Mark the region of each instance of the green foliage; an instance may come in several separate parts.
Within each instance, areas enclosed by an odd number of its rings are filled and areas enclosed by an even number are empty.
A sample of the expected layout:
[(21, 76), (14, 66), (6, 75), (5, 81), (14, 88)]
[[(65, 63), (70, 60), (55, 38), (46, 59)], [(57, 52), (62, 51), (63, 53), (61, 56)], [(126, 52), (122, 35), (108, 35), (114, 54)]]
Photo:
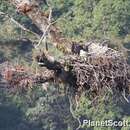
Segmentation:
[(97, 3), (97, 0), (85, 0), (87, 1), (81, 0), (75, 0), (72, 5), (74, 5), (70, 7), (72, 8), (68, 8), (67, 17), (64, 13), (62, 17), (66, 16), (65, 19), (61, 20), (61, 21), (59, 20), (58, 26), (59, 24), (62, 28), (64, 32), (64, 34), (68, 36), (69, 37), (73, 37), (73, 39), (80, 40), (89, 38), (93, 34), (92, 29), (92, 24), (93, 14), (92, 16), (93, 8), (94, 8), (96, 3)]
[(14, 25), (15, 24), (10, 23), (12, 22), (8, 20), (6, 21), (2, 24), (0, 26), (1, 30), (0, 31), (0, 39), (4, 39), (6, 40), (9, 39), (7, 40), (16, 39), (18, 36), (17, 32)]
[(54, 86), (50, 86), (48, 93), (45, 93), (42, 89), (41, 92), (42, 92), (41, 95), (39, 95), (35, 101), (34, 106), (29, 108), (26, 112), (26, 115), (28, 119), (32, 122), (37, 123), (35, 124), (40, 124), (43, 129), (48, 130), (55, 130), (59, 129), (66, 130), (68, 126), (68, 124), (70, 124), (72, 125), (74, 121), (73, 122), (72, 117), (70, 113), (69, 108), (68, 100), (66, 96), (59, 96), (56, 89), (55, 90)]
[(15, 12), (14, 8), (9, 4), (9, 1), (5, 0), (7, 1), (3, 0), (0, 0), (0, 11), (5, 12), (9, 14), (11, 14)]
[(106, 35), (124, 36), (129, 33), (130, 29), (130, 26), (128, 21), (130, 20), (130, 9), (129, 4), (130, 6), (130, 2), (129, 0), (123, 1), (125, 0), (101, 0), (97, 5), (94, 10), (93, 13), (94, 17), (94, 21), (93, 22), (94, 30), (98, 32), (96, 33), (102, 33), (100, 34), (108, 36)]
[[(101, 99), (99, 99), (99, 103), (94, 107), (92, 104), (92, 103), (87, 97), (83, 96), (82, 96), (80, 100), (79, 106), (78, 107), (76, 111), (75, 110), (75, 115), (76, 113), (77, 117), (84, 118), (86, 121), (86, 119), (92, 121), (98, 121), (115, 120), (121, 120), (122, 118), (122, 109), (114, 103), (112, 99), (109, 98), (109, 101), (105, 101)], [(91, 127), (86, 125), (81, 127), (86, 128), (86, 130), (92, 129), (93, 130), (99, 130), (97, 129), (104, 130), (114, 130), (117, 128), (111, 127)]]
[[(99, 38), (108, 38), (110, 39), (112, 35), (113, 36), (117, 37), (118, 36), (123, 37), (130, 33), (130, 26), (129, 22), (130, 18), (130, 1), (128, 0), (84, 0), (74, 0), (76, 1), (70, 0), (65, 0), (67, 1), (60, 0), (56, 0), (54, 1), (50, 0), (49, 2), (50, 4), (53, 8), (53, 15), (54, 19), (58, 19), (57, 24), (57, 25), (61, 27), (62, 30), (64, 35), (70, 38), (72, 38), (76, 40), (84, 40), (94, 38), (94, 37)], [(12, 7), (7, 3), (9, 2), (3, 1), (1, 0), (0, 10), (6, 12), (10, 14), (20, 22), (23, 23), (28, 26), (29, 21), (30, 22), (27, 18), (17, 14), (16, 13)]]
[[(57, 26), (60, 26), (64, 36), (74, 40), (78, 41), (95, 38), (104, 39), (104, 38), (111, 39), (112, 43), (119, 44), (126, 43), (127, 48), (129, 48), (130, 38), (130, 0), (49, 0), (50, 4), (53, 8), (53, 14), (54, 20), (57, 20)], [(77, 125), (77, 121), (74, 120), (70, 112), (68, 98), (64, 95), (58, 95), (57, 91), (52, 84), (48, 92), (44, 91), (41, 86), (36, 86), (26, 92), (12, 94), (8, 93), (4, 94), (3, 91), (0, 91), (0, 100), (3, 104), (0, 104), (0, 130), (8, 130), (25, 129), (20, 125), (26, 124), (23, 120), (35, 125), (37, 130), (41, 129), (48, 130), (73, 130)], [(0, 58), (9, 59), (15, 59), (15, 61), (21, 61), (24, 65), (27, 57), (30, 65), (31, 51), (31, 46), (27, 46), (19, 43), (16, 39), (27, 37), (36, 40), (35, 37), (28, 33), (22, 32), (20, 28), (12, 23), (9, 19), (2, 16), (0, 16), (0, 39), (5, 42), (0, 42)], [(100, 121), (109, 119), (114, 120), (120, 119), (123, 120), (130, 120), (129, 115), (122, 115), (122, 109), (118, 106), (110, 99), (107, 103), (102, 100), (95, 107), (91, 105), (91, 101), (87, 97), (83, 96), (80, 103), (78, 108), (74, 112), (77, 117), (81, 117), (86, 118), (92, 120), (96, 120)], [(0, 11), (7, 13), (22, 24), (23, 24), (28, 28), (35, 31), (38, 31), (38, 29), (34, 29), (34, 26), (28, 18), (17, 13), (13, 7), (5, 0), (0, 0)], [(9, 125), (8, 128), (1, 128), (3, 117), (9, 124), (9, 120), (18, 118), (13, 115), (18, 114), (19, 118), (15, 125), (19, 128), (13, 127)], [(114, 130), (117, 128), (105, 127), (95, 127), (91, 128), (86, 126), (81, 129), (86, 130)], [(54, 54), (55, 54), (57, 59), (64, 55), (49, 45), (49, 51)], [(16, 111), (21, 110), (17, 112), (8, 111), (14, 113), (11, 115), (10, 113), (6, 113), (10, 107)], [(122, 130), (130, 130), (130, 127), (122, 127)], [(48, 10), (48, 7), (40, 6), (44, 10)], [(44, 49), (43, 44), (41, 44), (41, 48)], [(5, 119), (2, 112), (6, 115)], [(24, 130), (30, 130), (31, 128), (29, 125), (29, 129)], [(19, 123), (19, 127), (17, 126)]]
[(126, 36), (130, 31), (130, 26), (129, 22), (130, 18), (130, 1), (128, 0), (84, 0), (79, 0), (71, 1), (71, 0), (63, 2), (64, 1), (58, 1), (58, 0), (52, 3), (54, 3), (54, 11), (57, 13), (54, 13), (56, 17), (59, 16), (59, 19), (58, 24), (62, 29), (65, 35), (71, 38), (73, 37), (75, 39), (80, 40), (89, 39), (94, 37), (101, 38), (109, 38), (114, 35), (115, 36)]

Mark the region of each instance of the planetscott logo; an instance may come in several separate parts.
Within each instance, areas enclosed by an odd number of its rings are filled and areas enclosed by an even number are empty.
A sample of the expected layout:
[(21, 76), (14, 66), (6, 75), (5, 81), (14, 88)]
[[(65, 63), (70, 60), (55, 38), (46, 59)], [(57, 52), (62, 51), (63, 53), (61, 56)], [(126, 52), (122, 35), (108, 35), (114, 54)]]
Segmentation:
[(99, 121), (83, 120), (83, 126), (96, 127), (130, 127), (130, 124), (128, 120), (120, 121), (111, 120)]

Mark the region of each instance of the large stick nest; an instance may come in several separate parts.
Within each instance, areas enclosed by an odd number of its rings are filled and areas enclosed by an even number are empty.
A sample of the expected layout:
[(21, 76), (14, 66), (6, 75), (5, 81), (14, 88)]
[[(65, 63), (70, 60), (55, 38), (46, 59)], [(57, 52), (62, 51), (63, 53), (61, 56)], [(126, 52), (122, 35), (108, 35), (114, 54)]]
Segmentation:
[(94, 97), (99, 95), (103, 95), (107, 92), (109, 91), (113, 94), (123, 94), (124, 97), (129, 94), (130, 76), (130, 69), (128, 64), (127, 64), (125, 56), (124, 57), (123, 53), (117, 51), (109, 48), (107, 46), (103, 46), (99, 44), (92, 44), (89, 48), (88, 52), (79, 52), (81, 53), (80, 55), (70, 56), (66, 59), (66, 61), (68, 65), (71, 70), (70, 70), (75, 78), (75, 82), (74, 86), (77, 93), (80, 94), (85, 91), (89, 93), (90, 96)]

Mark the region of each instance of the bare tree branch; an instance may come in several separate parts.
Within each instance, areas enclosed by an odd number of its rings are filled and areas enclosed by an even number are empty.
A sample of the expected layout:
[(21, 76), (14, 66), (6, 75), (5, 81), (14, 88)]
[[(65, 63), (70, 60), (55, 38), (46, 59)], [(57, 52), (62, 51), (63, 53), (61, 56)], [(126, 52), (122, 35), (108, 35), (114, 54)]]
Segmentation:
[(50, 12), (48, 20), (49, 25), (48, 25), (44, 31), (42, 36), (38, 43), (35, 47), (37, 49), (39, 45), (40, 45), (43, 40), (45, 44), (47, 38), (48, 32), (49, 29), (52, 24), (51, 21), (52, 13), (52, 9), (50, 9)]
[(4, 16), (10, 19), (10, 20), (20, 28), (25, 31), (31, 33), (37, 37), (38, 39), (39, 37), (40, 36), (36, 33), (28, 29), (22, 25), (12, 17), (10, 15), (0, 11), (0, 15), (6, 15)]

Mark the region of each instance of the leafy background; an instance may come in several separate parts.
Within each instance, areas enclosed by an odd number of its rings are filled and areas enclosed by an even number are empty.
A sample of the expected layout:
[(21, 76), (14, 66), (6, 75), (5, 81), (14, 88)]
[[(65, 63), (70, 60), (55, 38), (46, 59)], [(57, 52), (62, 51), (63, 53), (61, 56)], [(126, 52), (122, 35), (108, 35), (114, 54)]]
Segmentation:
[[(125, 51), (127, 57), (128, 55), (128, 62), (130, 62), (129, 56), (130, 52), (126, 49), (130, 49), (130, 0), (54, 0), (56, 1), (50, 0), (49, 2), (53, 9), (53, 19), (56, 23), (61, 29), (64, 36), (70, 39), (77, 41), (84, 41), (96, 39), (105, 39), (109, 40), (112, 45), (123, 48)], [(77, 120), (75, 120), (70, 112), (70, 105), (67, 96), (60, 89), (60, 95), (55, 88), (60, 86), (62, 89), (62, 85), (49, 84), (49, 92), (44, 91), (41, 86), (34, 86), (33, 89), (29, 89), (27, 92), (19, 93), (10, 93), (0, 88), (0, 130), (65, 130), (75, 130), (78, 124)], [(38, 40), (35, 36), (22, 30), (7, 18), (0, 16), (0, 63), (1, 63), (7, 60), (11, 61), (15, 63), (18, 62), (21, 64), (30, 65), (32, 62), (31, 54), (32, 56), (33, 47), (31, 43), (21, 42), (20, 39), (23, 38), (27, 38), (33, 40)], [(82, 96), (78, 109), (74, 111), (75, 115), (80, 118), (81, 122), (83, 119), (100, 120), (112, 119), (115, 120), (130, 120), (130, 104), (124, 101), (116, 102), (110, 98), (106, 104), (101, 100), (99, 105), (95, 107), (91, 106), (88, 97)], [(0, 0), (0, 10), (10, 15), (19, 22), (29, 29), (34, 31), (40, 33), (39, 31), (27, 17), (20, 14), (5, 0)], [(79, 130), (130, 130), (130, 127), (121, 127), (117, 128), (111, 127), (97, 127), (84, 127)], [(50, 51), (57, 54), (61, 57), (62, 53), (50, 47)], [(44, 11), (48, 11), (48, 7), (41, 5), (41, 9)]]

